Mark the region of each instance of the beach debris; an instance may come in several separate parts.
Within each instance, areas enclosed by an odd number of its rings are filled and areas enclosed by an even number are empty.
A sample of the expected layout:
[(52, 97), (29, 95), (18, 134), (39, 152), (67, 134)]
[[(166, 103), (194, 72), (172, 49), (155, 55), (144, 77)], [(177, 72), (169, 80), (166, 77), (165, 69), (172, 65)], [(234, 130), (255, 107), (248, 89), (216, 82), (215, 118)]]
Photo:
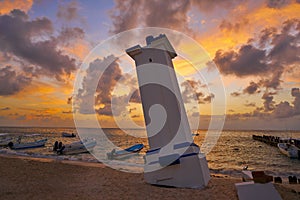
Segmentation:
[(253, 179), (255, 183), (265, 183), (272, 182), (273, 180), (273, 176), (267, 175), (263, 172), (265, 171), (253, 171), (252, 173)]
[(273, 183), (260, 184), (251, 182), (245, 182), (241, 183), (236, 183), (235, 186), (237, 190), (239, 200), (264, 200), (269, 199), (276, 200), (280, 200), (282, 199), (278, 192), (275, 188), (273, 184)]
[(297, 184), (297, 177), (295, 176), (289, 176), (288, 179), (289, 180), (289, 184)]
[(282, 183), (282, 178), (280, 177), (274, 177), (274, 182), (277, 183)]

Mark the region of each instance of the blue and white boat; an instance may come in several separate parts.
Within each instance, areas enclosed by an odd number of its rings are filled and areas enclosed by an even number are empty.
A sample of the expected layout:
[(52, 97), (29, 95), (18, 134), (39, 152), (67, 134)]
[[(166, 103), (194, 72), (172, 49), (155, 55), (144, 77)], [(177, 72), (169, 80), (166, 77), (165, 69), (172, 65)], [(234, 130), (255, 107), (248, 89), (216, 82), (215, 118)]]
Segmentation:
[(73, 133), (62, 132), (62, 137), (75, 137), (77, 136)]
[(278, 143), (278, 147), (283, 154), (291, 158), (299, 158), (300, 154), (300, 149), (295, 146), (295, 145), (287, 143)]
[(62, 147), (58, 149), (57, 150), (56, 148), (57, 154), (62, 154), (67, 155), (74, 154), (85, 153), (91, 151), (97, 144), (96, 140), (93, 138), (88, 138), (68, 144), (62, 144)]
[(45, 145), (47, 141), (47, 139), (41, 139), (43, 140), (39, 140), (34, 142), (21, 143), (20, 139), (18, 143), (9, 142), (8, 144), (8, 147), (15, 150), (21, 149), (36, 148), (45, 146)]
[(5, 138), (0, 140), (0, 146), (8, 146), (8, 143), (12, 142), (12, 138), (8, 137), (10, 138)]
[(134, 145), (123, 150), (116, 151), (118, 150), (114, 149), (109, 153), (107, 153), (108, 160), (109, 159), (124, 159), (130, 156), (136, 155), (143, 149), (144, 145), (142, 144), (138, 144)]

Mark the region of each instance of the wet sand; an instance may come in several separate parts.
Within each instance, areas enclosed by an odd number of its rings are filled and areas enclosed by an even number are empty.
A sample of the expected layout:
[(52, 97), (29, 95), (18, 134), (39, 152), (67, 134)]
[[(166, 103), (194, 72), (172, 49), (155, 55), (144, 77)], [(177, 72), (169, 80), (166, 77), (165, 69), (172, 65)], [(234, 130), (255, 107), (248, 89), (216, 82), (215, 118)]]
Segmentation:
[[(233, 178), (213, 177), (207, 187), (203, 190), (195, 189), (169, 188), (153, 186), (144, 182), (143, 178), (143, 174), (135, 174), (122, 172), (108, 168), (99, 163), (83, 164), (79, 162), (64, 162), (46, 159), (36, 159), (17, 157), (9, 157), (0, 155), (0, 195), (1, 199), (72, 199), (166, 199), (210, 199), (214, 200), (225, 199), (233, 200), (238, 199), (234, 183), (241, 182), (241, 179)], [(300, 184), (296, 185), (275, 185), (283, 199), (299, 199)]]

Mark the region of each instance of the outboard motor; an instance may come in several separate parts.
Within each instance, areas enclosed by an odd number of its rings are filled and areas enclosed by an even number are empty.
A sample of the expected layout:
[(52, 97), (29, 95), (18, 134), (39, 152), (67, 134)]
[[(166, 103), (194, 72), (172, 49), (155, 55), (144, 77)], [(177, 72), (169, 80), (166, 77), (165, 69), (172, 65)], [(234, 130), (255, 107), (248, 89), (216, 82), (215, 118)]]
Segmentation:
[(12, 148), (14, 146), (13, 142), (9, 142), (8, 145), (9, 148)]
[(275, 183), (282, 183), (282, 178), (280, 177), (275, 177), (274, 180)]
[(63, 145), (62, 146), (62, 142), (59, 142), (58, 147), (58, 149), (61, 149)]
[(65, 148), (65, 146), (60, 147), (62, 148), (57, 149), (57, 154), (61, 155), (62, 153), (63, 155), (63, 151)]
[(58, 147), (58, 141), (55, 141), (54, 145), (53, 146), (53, 151), (57, 151)]

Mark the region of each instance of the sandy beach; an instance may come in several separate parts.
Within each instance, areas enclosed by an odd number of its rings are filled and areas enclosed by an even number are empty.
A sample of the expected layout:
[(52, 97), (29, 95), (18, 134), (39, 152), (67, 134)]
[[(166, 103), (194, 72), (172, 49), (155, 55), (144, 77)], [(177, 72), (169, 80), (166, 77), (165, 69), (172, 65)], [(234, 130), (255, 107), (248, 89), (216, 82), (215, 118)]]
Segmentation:
[[(221, 199), (229, 199), (233, 200), (238, 199), (234, 184), (241, 181), (241, 179), (224, 177), (213, 177), (210, 182), (207, 188), (202, 190), (196, 189), (190, 189), (168, 188), (153, 186), (144, 182), (143, 178), (143, 174), (135, 174), (122, 172), (108, 168), (99, 163), (85, 164), (68, 162), (64, 162), (47, 159), (37, 159), (14, 157), (0, 156), (0, 167), (1, 171), (0, 180), (0, 193), (1, 199), (210, 199), (214, 200)], [(300, 191), (299, 183), (298, 185), (275, 185), (283, 199), (299, 199), (298, 194), (294, 191)]]

